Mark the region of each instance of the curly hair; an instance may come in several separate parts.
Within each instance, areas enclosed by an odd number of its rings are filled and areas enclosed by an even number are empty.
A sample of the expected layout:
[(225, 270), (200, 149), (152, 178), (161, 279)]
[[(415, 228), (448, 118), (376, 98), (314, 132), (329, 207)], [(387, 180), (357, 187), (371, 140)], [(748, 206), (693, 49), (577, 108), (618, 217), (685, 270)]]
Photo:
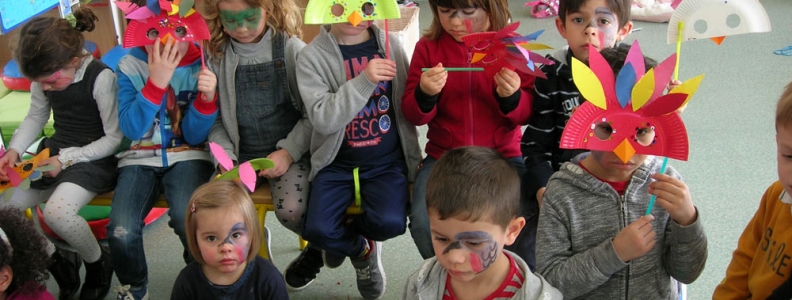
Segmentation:
[[(301, 37), (302, 33), (301, 29), (302, 21), (302, 17), (299, 6), (292, 0), (239, 0), (251, 7), (260, 7), (264, 9), (267, 15), (266, 22), (267, 26), (291, 36)], [(210, 40), (206, 42), (207, 53), (214, 61), (218, 61), (223, 58), (224, 54), (225, 48), (230, 42), (231, 37), (227, 34), (220, 18), (220, 13), (218, 7), (219, 3), (226, 0), (204, 0), (202, 12), (211, 34)]]
[(36, 17), (21, 27), (15, 51), (15, 58), (20, 66), (20, 70), (24, 76), (34, 79), (49, 75), (65, 67), (76, 57), (83, 57), (91, 54), (84, 53), (84, 38), (81, 32), (92, 31), (95, 27), (95, 22), (99, 20), (92, 11), (85, 7), (81, 7), (72, 12), (77, 22), (74, 26), (67, 20), (56, 17)]
[(47, 269), (49, 262), (49, 256), (46, 249), (46, 242), (43, 236), (36, 230), (32, 221), (26, 218), (21, 210), (9, 207), (0, 207), (0, 227), (6, 234), (13, 250), (11, 255), (7, 244), (0, 241), (0, 267), (10, 266), (13, 271), (13, 277), (11, 283), (6, 291), (6, 295), (15, 292), (25, 295), (31, 295), (42, 286), (49, 277)]

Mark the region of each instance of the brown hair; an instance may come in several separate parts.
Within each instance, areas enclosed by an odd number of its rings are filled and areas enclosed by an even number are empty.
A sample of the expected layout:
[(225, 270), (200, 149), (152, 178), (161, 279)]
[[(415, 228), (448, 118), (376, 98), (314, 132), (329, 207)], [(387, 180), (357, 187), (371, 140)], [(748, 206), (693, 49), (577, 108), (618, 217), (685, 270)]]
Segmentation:
[(195, 215), (207, 210), (219, 208), (236, 210), (243, 215), (250, 238), (250, 250), (246, 259), (248, 262), (255, 258), (259, 250), (262, 239), (262, 230), (257, 217), (256, 210), (250, 197), (246, 190), (233, 181), (215, 180), (207, 183), (195, 190), (189, 202), (185, 220), (186, 233), (189, 248), (193, 258), (201, 264), (205, 263), (201, 255), (197, 240), (196, 233), (197, 223), (196, 225)]
[(506, 228), (511, 221), (518, 216), (520, 197), (520, 181), (515, 169), (508, 160), (495, 150), (483, 147), (469, 146), (454, 149), (446, 152), (436, 163), (430, 173), (427, 183), (426, 203), (428, 211), (439, 213), (440, 220), (453, 217), (473, 222), (480, 220), (488, 221)]
[(786, 87), (779, 100), (777, 105), (775, 121), (776, 129), (779, 126), (788, 126), (792, 124), (792, 82), (786, 86)]
[[(610, 66), (613, 71), (614, 75), (618, 75), (618, 74), (624, 65), (631, 46), (630, 44), (620, 43), (616, 47), (610, 48), (605, 48), (599, 52)], [(657, 61), (644, 55), (644, 67), (646, 71), (657, 66)]]
[(98, 19), (92, 11), (85, 7), (80, 7), (73, 12), (76, 22), (75, 27), (67, 20), (54, 17), (36, 17), (21, 27), (14, 53), (23, 75), (31, 79), (35, 79), (49, 75), (65, 67), (76, 57), (83, 57), (91, 54), (84, 53), (84, 38), (81, 32), (92, 31), (95, 27), (95, 23)]
[[(632, 0), (605, 0), (608, 6), (616, 15), (618, 19), (620, 28), (625, 26), (631, 19), (631, 10)], [(589, 0), (559, 0), (559, 14), (558, 16), (565, 26), (566, 19), (566, 15), (572, 13), (579, 12), (581, 6)]]
[[(263, 7), (267, 15), (266, 22), (266, 26), (291, 36), (301, 37), (302, 33), (301, 29), (302, 21), (302, 17), (299, 6), (292, 0), (241, 0), (251, 7)], [(209, 29), (211, 33), (211, 38), (206, 43), (207, 52), (211, 56), (213, 60), (218, 61), (223, 58), (225, 49), (230, 42), (231, 37), (226, 33), (219, 16), (219, 11), (218, 7), (219, 3), (227, 0), (204, 0), (203, 11), (203, 15), (206, 20)]]
[(500, 30), (506, 26), (511, 18), (511, 14), (508, 5), (508, 0), (429, 0), (429, 2), (433, 17), (432, 22), (429, 27), (425, 32), (423, 37), (430, 40), (436, 40), (440, 38), (444, 31), (440, 22), (438, 11), (438, 6), (455, 9), (478, 8), (482, 8), (488, 16), (491, 28), (488, 30), (495, 31)]

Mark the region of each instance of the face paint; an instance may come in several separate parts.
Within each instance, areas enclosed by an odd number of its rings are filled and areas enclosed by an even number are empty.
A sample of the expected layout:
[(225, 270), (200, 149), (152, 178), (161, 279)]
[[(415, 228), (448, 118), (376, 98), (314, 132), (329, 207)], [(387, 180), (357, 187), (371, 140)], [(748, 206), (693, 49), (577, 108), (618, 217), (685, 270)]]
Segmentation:
[(240, 28), (244, 27), (251, 31), (255, 31), (259, 26), (262, 16), (262, 12), (261, 8), (250, 8), (239, 11), (220, 10), (220, 18), (223, 25), (227, 30), (233, 32)]
[(472, 270), (477, 273), (481, 273), (494, 263), (497, 257), (498, 249), (498, 245), (489, 233), (481, 231), (474, 231), (470, 232), (461, 232), (456, 235), (455, 236), (456, 241), (448, 245), (443, 252), (444, 255), (452, 250), (459, 249), (463, 249), (469, 251), (469, 257)]
[(60, 69), (48, 77), (38, 80), (34, 80), (40, 83), (43, 89), (48, 90), (59, 90), (64, 89), (70, 85), (73, 79), (73, 78), (67, 76), (63, 76), (63, 75)]
[(239, 222), (234, 225), (230, 230), (228, 234), (222, 242), (217, 247), (221, 247), (225, 244), (229, 244), (233, 246), (238, 256), (238, 259), (240, 263), (244, 261), (247, 257), (249, 249), (249, 242), (247, 238), (241, 239), (247, 235), (247, 230), (244, 223)]
[(589, 28), (593, 28), (598, 31), (599, 49), (610, 48), (615, 44), (619, 27), (614, 14), (610, 9), (603, 7), (599, 7), (595, 9), (594, 16), (589, 22), (585, 30)]

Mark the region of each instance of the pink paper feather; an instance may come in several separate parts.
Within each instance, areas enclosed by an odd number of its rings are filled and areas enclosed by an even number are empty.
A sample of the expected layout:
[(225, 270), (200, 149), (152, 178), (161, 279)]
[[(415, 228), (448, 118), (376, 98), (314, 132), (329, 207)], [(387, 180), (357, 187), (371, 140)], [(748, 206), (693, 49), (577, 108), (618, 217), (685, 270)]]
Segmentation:
[(230, 171), (234, 166), (232, 161), (227, 154), (223, 148), (219, 145), (211, 141), (209, 144), (211, 151), (213, 155), (223, 168)]
[(257, 175), (250, 162), (245, 162), (239, 166), (239, 177), (242, 182), (248, 189), (252, 193), (255, 189)]

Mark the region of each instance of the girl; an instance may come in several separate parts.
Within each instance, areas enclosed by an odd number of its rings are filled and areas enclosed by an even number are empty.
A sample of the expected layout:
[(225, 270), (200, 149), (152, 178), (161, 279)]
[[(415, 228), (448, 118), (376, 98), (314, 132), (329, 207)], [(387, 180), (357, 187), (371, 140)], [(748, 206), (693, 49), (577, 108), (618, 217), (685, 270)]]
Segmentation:
[[(460, 39), (464, 35), (477, 32), (501, 30), (511, 17), (507, 0), (429, 0), (434, 19), (427, 32), (418, 42), (411, 62), (402, 104), (405, 117), (416, 126), (428, 124), (427, 142), (425, 150), (427, 155), (418, 173), (414, 187), (410, 219), (410, 232), (424, 260), (434, 256), (425, 203), (426, 181), (434, 163), (446, 151), (457, 147), (472, 145), (494, 148), (510, 160), (521, 177), (525, 172), (525, 167), (521, 159), (520, 144), (520, 124), (527, 124), (532, 100), (533, 76), (503, 69), (492, 78), (486, 76), (484, 72), (447, 72), (443, 67), (469, 67), (468, 49)], [(421, 72), (426, 67), (432, 67), (427, 72)]]
[(293, 1), (237, 0), (206, 0), (204, 12), (212, 35), (207, 47), (209, 61), (208, 66), (217, 76), (220, 113), (209, 135), (209, 141), (223, 146), (232, 159), (241, 163), (255, 158), (266, 157), (274, 161), (276, 167), (260, 171), (258, 185), (268, 182), (276, 205), (276, 217), (285, 227), (299, 235), (308, 198), (308, 184), (309, 160), (306, 153), (309, 149), (312, 126), (308, 119), (298, 90), (295, 68), (297, 55), (305, 45), (299, 38), (301, 21), (299, 9)]
[(17, 209), (3, 206), (0, 210), (0, 299), (15, 300), (31, 300), (35, 299), (44, 300), (55, 299), (45, 288), (45, 282), (48, 277), (47, 269), (49, 256), (46, 249), (48, 241), (38, 234), (31, 220), (24, 217), (23, 212)]
[(244, 188), (231, 181), (216, 180), (203, 185), (197, 189), (190, 200), (186, 217), (186, 227), (190, 252), (195, 260), (181, 271), (174, 284), (171, 299), (289, 299), (283, 278), (273, 264), (257, 255), (262, 239), (262, 232), (252, 201)]
[[(82, 287), (80, 299), (102, 299), (109, 290), (113, 271), (109, 251), (98, 244), (87, 223), (77, 212), (98, 194), (113, 190), (117, 175), (115, 153), (123, 134), (119, 131), (116, 95), (116, 77), (111, 70), (84, 50), (84, 38), (80, 32), (93, 30), (96, 17), (88, 8), (79, 8), (74, 14), (76, 21), (73, 26), (68, 20), (51, 17), (36, 17), (21, 28), (15, 56), (24, 75), (32, 80), (30, 110), (9, 144), (9, 150), (0, 160), (0, 180), (8, 180), (8, 174), (1, 170), (18, 161), (20, 154), (28, 148), (48, 121), (51, 110), (54, 117), (56, 133), (39, 143), (38, 152), (48, 147), (51, 156), (42, 164), (55, 166), (53, 170), (45, 173), (43, 179), (32, 183), (30, 189), (18, 189), (6, 205), (21, 209), (33, 207), (46, 199), (45, 222), (81, 255), (86, 264), (85, 282)], [(59, 284), (61, 299), (71, 298), (79, 287), (79, 266), (67, 268), (61, 265), (54, 268), (64, 272), (52, 272)], [(55, 261), (69, 264), (56, 254)]]

